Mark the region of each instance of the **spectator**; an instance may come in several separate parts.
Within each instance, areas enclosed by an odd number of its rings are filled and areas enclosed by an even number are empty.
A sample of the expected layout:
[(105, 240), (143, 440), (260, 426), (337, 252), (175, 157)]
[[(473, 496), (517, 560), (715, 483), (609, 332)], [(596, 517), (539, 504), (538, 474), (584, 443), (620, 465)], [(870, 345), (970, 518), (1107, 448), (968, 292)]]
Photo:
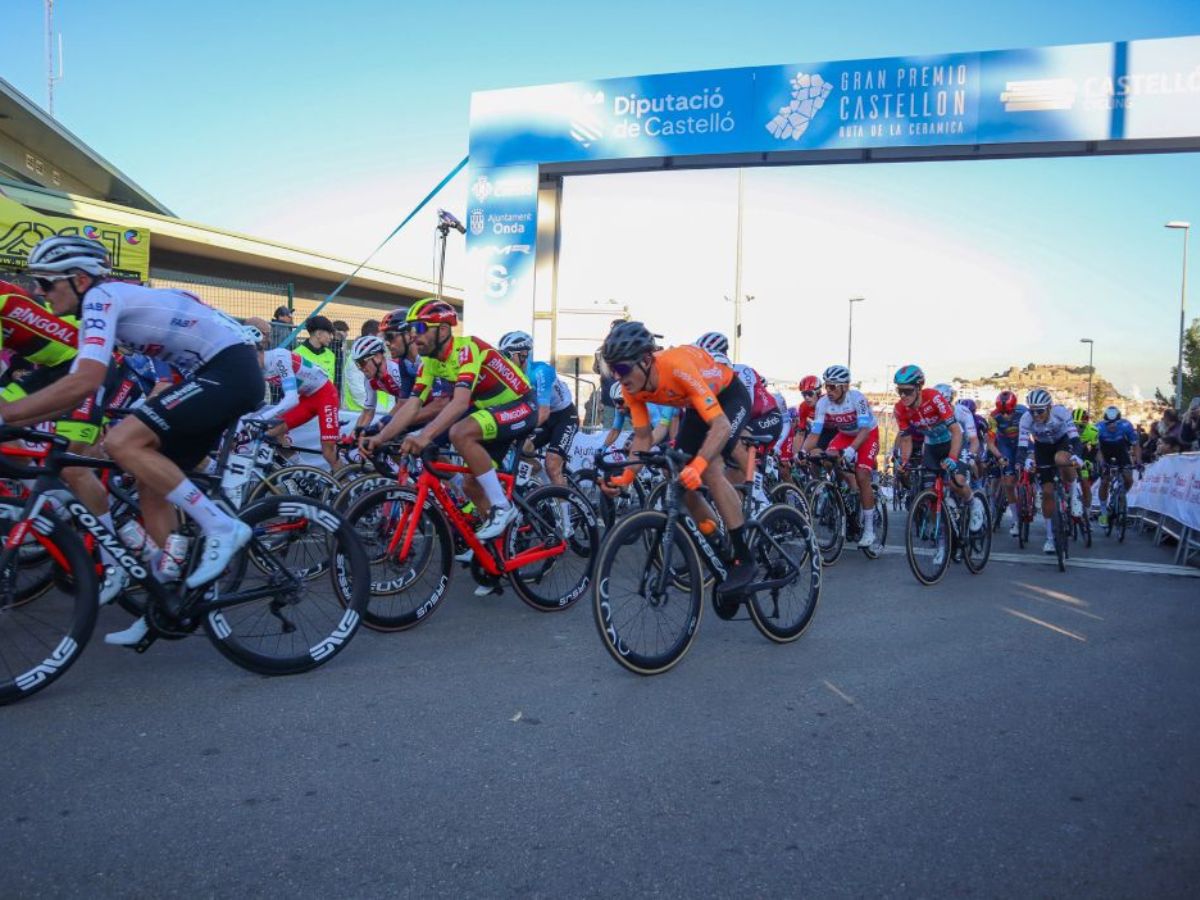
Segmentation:
[(1182, 449), (1182, 443), (1180, 435), (1181, 429), (1181, 423), (1179, 415), (1173, 408), (1168, 407), (1163, 411), (1161, 420), (1155, 427), (1158, 434), (1157, 454), (1176, 453)]
[(275, 310), (271, 324), (270, 344), (271, 348), (285, 345), (290, 346), (288, 338), (294, 327), (293, 313), (287, 305), (281, 305)]
[(344, 320), (335, 320), (333, 324), (335, 335), (335, 341), (344, 344), (349, 334), (350, 327)]
[(1191, 399), (1186, 413), (1184, 414), (1180, 429), (1180, 442), (1184, 451), (1192, 451), (1200, 449), (1200, 395)]
[(337, 367), (337, 356), (330, 347), (334, 337), (334, 329), (332, 323), (325, 316), (312, 316), (307, 321), (305, 326), (308, 332), (308, 337), (294, 352), (325, 370), (331, 381), (336, 383)]

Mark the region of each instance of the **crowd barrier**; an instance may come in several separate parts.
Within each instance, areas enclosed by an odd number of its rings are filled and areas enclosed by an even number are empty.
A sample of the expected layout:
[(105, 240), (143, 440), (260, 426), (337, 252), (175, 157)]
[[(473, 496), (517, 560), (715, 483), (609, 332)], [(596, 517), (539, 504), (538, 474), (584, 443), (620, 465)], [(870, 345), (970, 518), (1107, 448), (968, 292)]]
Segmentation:
[(1153, 528), (1155, 544), (1162, 543), (1168, 536), (1177, 541), (1175, 562), (1179, 565), (1200, 564), (1200, 453), (1171, 454), (1160, 458), (1146, 468), (1142, 478), (1136, 482), (1128, 497), (1128, 504), (1131, 516), (1138, 520), (1142, 528)]

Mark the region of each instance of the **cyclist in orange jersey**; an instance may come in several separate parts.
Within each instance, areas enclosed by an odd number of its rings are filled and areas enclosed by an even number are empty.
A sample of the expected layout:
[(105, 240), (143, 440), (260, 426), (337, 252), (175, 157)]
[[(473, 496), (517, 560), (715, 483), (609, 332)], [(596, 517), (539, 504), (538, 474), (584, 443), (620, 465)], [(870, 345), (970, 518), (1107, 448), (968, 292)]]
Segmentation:
[[(754, 578), (754, 567), (746, 545), (740, 495), (728, 479), (723, 465), (709, 465), (721, 455), (729, 464), (740, 433), (747, 423), (751, 404), (750, 396), (730, 366), (717, 362), (711, 355), (696, 346), (681, 346), (658, 351), (653, 334), (640, 322), (632, 321), (617, 324), (605, 340), (601, 353), (613, 374), (620, 381), (635, 431), (629, 452), (648, 450), (652, 445), (651, 421), (647, 404), (669, 405), (683, 410), (675, 447), (692, 457), (679, 475), (689, 510), (707, 535), (716, 529), (711, 508), (696, 491), (702, 484), (708, 487), (728, 531), (734, 556), (727, 580), (718, 586), (713, 601), (723, 619), (733, 616), (745, 586)], [(633, 465), (611, 481), (618, 487), (632, 482), (639, 467)]]

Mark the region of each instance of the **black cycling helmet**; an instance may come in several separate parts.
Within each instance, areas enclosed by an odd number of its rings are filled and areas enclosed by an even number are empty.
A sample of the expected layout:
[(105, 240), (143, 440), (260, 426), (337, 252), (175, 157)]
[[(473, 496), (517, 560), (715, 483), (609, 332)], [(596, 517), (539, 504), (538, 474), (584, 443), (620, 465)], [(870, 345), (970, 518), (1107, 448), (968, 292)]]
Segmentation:
[(636, 360), (657, 349), (655, 337), (641, 321), (625, 321), (614, 326), (606, 338), (601, 349), (601, 354), (604, 360), (609, 363)]

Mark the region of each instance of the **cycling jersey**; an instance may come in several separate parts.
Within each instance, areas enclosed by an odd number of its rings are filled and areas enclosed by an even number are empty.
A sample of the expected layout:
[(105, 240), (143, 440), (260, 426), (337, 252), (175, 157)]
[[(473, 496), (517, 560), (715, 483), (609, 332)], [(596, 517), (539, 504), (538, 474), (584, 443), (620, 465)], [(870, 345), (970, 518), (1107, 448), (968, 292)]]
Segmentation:
[(1017, 405), (1011, 413), (1003, 413), (997, 410), (992, 412), (990, 421), (996, 433), (997, 441), (1010, 441), (1015, 444), (1019, 436), (1019, 428), (1021, 419), (1028, 410), (1024, 405)]
[(642, 391), (632, 394), (622, 389), (635, 428), (650, 427), (648, 404), (655, 403), (694, 410), (706, 424), (725, 413), (716, 397), (735, 379), (732, 368), (717, 361), (705, 351), (692, 345), (683, 345), (655, 352), (652, 359), (659, 379), (657, 389), (653, 391)]
[[(647, 405), (650, 422), (652, 428), (669, 426), (677, 412), (676, 408), (652, 403)], [(619, 431), (623, 430), (630, 421), (630, 416), (628, 410), (618, 409), (614, 415), (612, 429)]]
[(1073, 420), (1071, 412), (1061, 405), (1054, 405), (1044, 421), (1039, 422), (1034, 419), (1031, 411), (1026, 411), (1020, 420), (1019, 427), (1018, 447), (1027, 448), (1031, 438), (1038, 444), (1055, 444), (1064, 438), (1075, 442), (1079, 441), (1079, 433)]
[(168, 363), (186, 376), (211, 361), (224, 350), (235, 345), (250, 345), (240, 325), (232, 318), (206, 305), (191, 293), (172, 289), (154, 289), (123, 282), (102, 282), (89, 289), (84, 297), (78, 356), (73, 368), (77, 368), (79, 360), (89, 360), (107, 364), (118, 346)]
[(1089, 422), (1079, 433), (1080, 440), (1086, 450), (1093, 451), (1097, 448), (1099, 438), (1098, 435), (1098, 428)]
[(478, 338), (463, 336), (448, 341), (442, 358), (423, 357), (413, 390), (425, 403), (433, 395), (435, 379), (444, 378), (456, 388), (466, 387), (469, 391), (474, 409), (485, 409), (510, 403), (523, 398), (531, 391), (530, 383), (523, 373), (492, 345)]
[(538, 407), (549, 409), (552, 413), (564, 410), (574, 405), (574, 400), (567, 384), (547, 362), (531, 362), (527, 366), (527, 375), (536, 392)]
[(797, 431), (806, 431), (811, 430), (811, 425), (815, 411), (815, 404), (811, 401), (805, 400), (799, 404), (795, 411), (794, 417), (795, 427)]
[(943, 396), (933, 388), (925, 388), (921, 390), (919, 402), (914, 409), (902, 402), (897, 402), (894, 411), (898, 429), (920, 434), (927, 445), (947, 444), (952, 438), (950, 427), (955, 421), (955, 415)]
[(277, 418), (300, 403), (301, 398), (313, 395), (331, 383), (325, 371), (310, 360), (284, 348), (275, 348), (264, 353), (263, 370), (267, 383), (281, 389), (282, 397), (278, 403), (259, 414), (262, 419)]
[(764, 378), (751, 367), (743, 364), (733, 364), (733, 369), (737, 377), (741, 380), (752, 400), (750, 414), (752, 419), (757, 419), (782, 408), (777, 405), (775, 398), (770, 391)]
[(970, 410), (963, 406), (959, 405), (955, 405), (953, 409), (955, 421), (958, 423), (963, 432), (964, 440), (973, 437), (978, 437), (975, 419)]
[(1100, 445), (1121, 442), (1126, 442), (1131, 446), (1138, 446), (1137, 432), (1129, 421), (1122, 418), (1114, 422), (1102, 421), (1097, 428), (1097, 435)]
[(869, 404), (864, 395), (858, 390), (848, 389), (840, 402), (835, 402), (827, 395), (820, 397), (816, 403), (811, 430), (818, 431), (830, 427), (844, 433), (855, 433), (864, 428), (869, 429), (875, 428), (877, 423)]
[(3, 348), (32, 364), (48, 366), (60, 365), (75, 357), (78, 335), (76, 326), (49, 311), (17, 285), (0, 280), (0, 324)]

